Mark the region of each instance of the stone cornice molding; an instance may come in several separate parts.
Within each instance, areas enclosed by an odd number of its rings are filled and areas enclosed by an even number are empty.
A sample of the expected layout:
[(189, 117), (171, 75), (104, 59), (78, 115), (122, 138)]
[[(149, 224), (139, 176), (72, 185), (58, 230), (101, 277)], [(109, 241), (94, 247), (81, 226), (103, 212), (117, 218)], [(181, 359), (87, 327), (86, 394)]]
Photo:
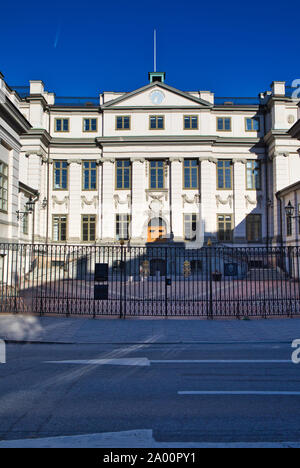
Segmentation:
[(207, 161), (212, 163), (217, 164), (218, 159), (213, 157), (209, 157), (203, 156), (204, 157), (200, 157), (198, 158), (200, 163), (202, 162), (206, 162)]
[(283, 158), (289, 157), (289, 152), (283, 152), (275, 151), (272, 156), (271, 154), (269, 157), (270, 160), (273, 160), (278, 157), (285, 157)]
[(182, 205), (184, 209), (185, 203), (192, 204), (196, 203), (195, 204), (199, 205), (201, 201), (201, 197), (200, 194), (196, 194), (191, 198), (188, 197), (187, 194), (182, 194)]
[(153, 200), (157, 200), (159, 201), (163, 199), (164, 198), (167, 202), (168, 196), (168, 189), (156, 189), (158, 190), (152, 189), (147, 189), (145, 190), (146, 194), (146, 201), (148, 201), (150, 197)]
[(222, 199), (220, 195), (215, 195), (217, 207), (221, 206), (220, 205), (220, 204), (224, 205), (229, 204), (230, 208), (232, 208), (233, 202), (233, 195), (231, 194), (230, 193), (226, 199)]
[(86, 196), (82, 195), (81, 198), (81, 205), (83, 209), (85, 205), (89, 206), (94, 205), (95, 208), (97, 208), (99, 198), (98, 195), (94, 195), (92, 199), (90, 200), (87, 199)]
[(118, 205), (122, 205), (127, 204), (128, 208), (130, 208), (131, 200), (131, 195), (129, 194), (128, 193), (125, 200), (121, 200), (119, 195), (118, 194), (114, 194), (113, 197), (115, 205), (115, 209), (116, 207), (117, 209)]
[(237, 158), (232, 160), (233, 164), (238, 163), (247, 164), (247, 159), (245, 158)]
[(62, 200), (60, 200), (55, 196), (57, 195), (52, 195), (52, 199), (53, 207), (55, 207), (55, 205), (65, 205), (68, 209), (69, 200), (69, 196), (65, 196)]
[(102, 159), (101, 157), (101, 162), (104, 163), (109, 163), (107, 162), (114, 164), (115, 162), (115, 158), (111, 157), (103, 157)]
[(143, 163), (147, 160), (143, 157), (131, 157), (130, 160), (132, 163), (136, 162)]
[(249, 195), (245, 195), (246, 208), (248, 208), (250, 204), (251, 205), (257, 205), (261, 206), (262, 196), (262, 194), (258, 194), (255, 200), (252, 200)]
[(67, 161), (68, 165), (75, 164), (81, 165), (82, 164), (82, 160), (80, 159), (68, 159)]
[(170, 163), (177, 162), (183, 163), (184, 159), (185, 158), (177, 156), (173, 156), (169, 158), (169, 161)]

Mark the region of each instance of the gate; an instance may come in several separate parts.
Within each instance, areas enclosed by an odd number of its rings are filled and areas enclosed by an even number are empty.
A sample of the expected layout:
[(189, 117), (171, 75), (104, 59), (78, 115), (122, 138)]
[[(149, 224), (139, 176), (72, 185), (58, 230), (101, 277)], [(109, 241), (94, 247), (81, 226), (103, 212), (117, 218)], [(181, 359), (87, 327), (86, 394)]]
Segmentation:
[[(192, 316), (208, 318), (229, 317), (241, 318), (245, 317), (290, 316), (300, 315), (300, 247), (272, 248), (251, 247), (247, 248), (207, 247), (199, 249), (190, 249), (165, 244), (143, 247), (119, 246), (77, 246), (0, 244), (1, 275), (0, 280), (0, 312), (47, 314), (102, 316), (116, 315), (120, 317), (133, 316)], [(95, 279), (95, 268), (97, 264), (104, 265), (108, 277)]]

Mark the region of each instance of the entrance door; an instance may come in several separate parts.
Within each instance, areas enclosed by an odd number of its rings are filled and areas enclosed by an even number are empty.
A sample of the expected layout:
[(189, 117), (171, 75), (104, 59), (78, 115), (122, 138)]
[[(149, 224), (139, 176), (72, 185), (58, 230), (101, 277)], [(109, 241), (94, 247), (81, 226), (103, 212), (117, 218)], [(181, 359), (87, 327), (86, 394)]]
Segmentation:
[(150, 262), (150, 275), (152, 276), (156, 276), (157, 272), (159, 272), (161, 277), (164, 276), (166, 276), (166, 262), (162, 259), (152, 259)]
[(163, 220), (162, 218), (154, 218), (152, 219), (151, 219), (148, 225), (148, 231), (147, 242), (165, 242), (167, 237), (167, 229), (166, 224)]

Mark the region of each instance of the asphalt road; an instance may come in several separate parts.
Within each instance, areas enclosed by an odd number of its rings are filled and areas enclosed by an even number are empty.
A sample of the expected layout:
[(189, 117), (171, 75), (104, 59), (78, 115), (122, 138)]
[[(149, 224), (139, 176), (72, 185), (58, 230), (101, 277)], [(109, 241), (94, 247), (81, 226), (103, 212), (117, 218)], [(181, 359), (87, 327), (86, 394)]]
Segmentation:
[[(197, 442), (259, 442), (300, 441), (300, 366), (291, 362), (291, 344), (273, 344), (216, 344), (164, 345), (85, 345), (7, 344), (7, 364), (0, 364), (0, 439), (16, 439), (122, 431), (141, 429), (152, 429), (156, 441)], [(56, 361), (74, 361), (68, 363)]]

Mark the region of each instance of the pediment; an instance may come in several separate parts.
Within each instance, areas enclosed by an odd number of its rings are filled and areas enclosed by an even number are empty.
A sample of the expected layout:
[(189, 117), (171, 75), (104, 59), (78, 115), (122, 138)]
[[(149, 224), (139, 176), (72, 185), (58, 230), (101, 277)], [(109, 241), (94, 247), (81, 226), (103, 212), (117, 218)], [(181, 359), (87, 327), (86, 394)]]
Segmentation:
[(155, 82), (138, 89), (114, 100), (109, 101), (102, 106), (103, 109), (110, 108), (131, 108), (129, 107), (138, 108), (154, 108), (152, 109), (171, 107), (211, 107), (210, 103), (204, 100), (195, 97), (163, 83), (159, 83)]

